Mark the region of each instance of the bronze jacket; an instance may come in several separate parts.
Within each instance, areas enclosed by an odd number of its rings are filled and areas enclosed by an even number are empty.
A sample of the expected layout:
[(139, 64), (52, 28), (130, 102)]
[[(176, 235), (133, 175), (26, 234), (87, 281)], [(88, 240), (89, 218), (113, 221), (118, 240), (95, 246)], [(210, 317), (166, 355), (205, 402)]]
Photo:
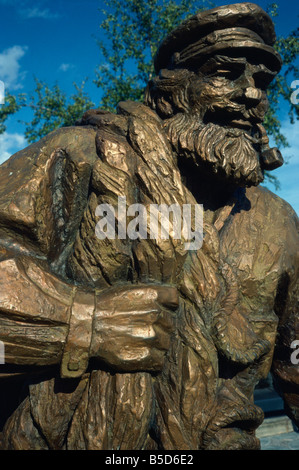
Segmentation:
[[(259, 444), (253, 432), (263, 419), (263, 412), (253, 404), (253, 388), (271, 369), (285, 401), (289, 416), (298, 424), (299, 368), (291, 362), (291, 343), (299, 337), (298, 288), (298, 218), (290, 206), (265, 188), (259, 187), (240, 191), (225, 207), (204, 219), (204, 244), (197, 252), (186, 251), (183, 239), (155, 240), (99, 240), (95, 234), (97, 205), (103, 202), (116, 205), (118, 196), (125, 196), (127, 204), (193, 204), (197, 203), (182, 181), (175, 157), (163, 130), (162, 123), (155, 113), (141, 104), (128, 102), (120, 104), (118, 114), (95, 111), (87, 112), (78, 126), (58, 130), (13, 156), (0, 167), (0, 233), (1, 237), (0, 302), (0, 339), (5, 345), (5, 364), (0, 366), (3, 401), (7, 406), (2, 412), (2, 449), (135, 449), (213, 449), (258, 448)], [(176, 320), (176, 331), (162, 372), (154, 376), (146, 372), (120, 374), (109, 370), (109, 364), (95, 364), (88, 356), (92, 325), (92, 313), (97, 303), (97, 293), (112, 286), (139, 282), (166, 283), (177, 287), (180, 294), (180, 304)], [(76, 336), (78, 307), (84, 318), (80, 325), (82, 337)], [(78, 367), (69, 367), (73, 359)]]

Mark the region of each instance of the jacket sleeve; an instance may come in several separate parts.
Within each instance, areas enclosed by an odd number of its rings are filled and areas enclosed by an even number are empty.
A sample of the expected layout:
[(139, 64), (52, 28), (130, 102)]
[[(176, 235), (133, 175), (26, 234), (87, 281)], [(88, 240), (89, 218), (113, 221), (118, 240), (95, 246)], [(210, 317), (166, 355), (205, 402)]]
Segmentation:
[(48, 272), (35, 261), (23, 256), (18, 256), (2, 247), (0, 260), (0, 339), (2, 347), (2, 365), (12, 364), (16, 365), (39, 366), (51, 365), (60, 363), (67, 336), (70, 317), (75, 288), (59, 280)]
[[(94, 294), (84, 296), (84, 292), (68, 283), (64, 270), (65, 261), (72, 247), (86, 203), (92, 168), (97, 157), (95, 143), (95, 130), (75, 127), (57, 130), (38, 142), (17, 153), (0, 166), (0, 344), (3, 357), (0, 366), (0, 377), (4, 377), (8, 366), (13, 365), (19, 367), (46, 366), (62, 363), (62, 376), (68, 376), (68, 365), (73, 371), (75, 376), (79, 376), (86, 367), (88, 344), (90, 340)], [(87, 331), (78, 347), (77, 360), (74, 340), (77, 331)], [(80, 314), (82, 302), (87, 313), (82, 321)], [(83, 349), (84, 362), (80, 364)]]

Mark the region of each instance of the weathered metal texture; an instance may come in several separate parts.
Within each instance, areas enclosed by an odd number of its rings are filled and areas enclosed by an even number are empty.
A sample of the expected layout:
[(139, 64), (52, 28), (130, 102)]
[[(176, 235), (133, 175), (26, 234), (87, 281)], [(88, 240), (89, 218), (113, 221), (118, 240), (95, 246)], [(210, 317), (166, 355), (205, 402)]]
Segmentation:
[[(269, 140), (262, 124), (267, 107), (266, 88), (279, 68), (279, 58), (272, 48), (275, 30), (269, 18), (256, 4), (238, 4), (198, 14), (182, 25), (162, 43), (156, 62), (159, 74), (148, 85), (144, 103), (120, 102), (117, 114), (94, 110), (86, 112), (78, 126), (58, 130), (12, 157), (0, 167), (0, 265), (0, 340), (5, 344), (6, 364), (0, 366), (2, 408), (6, 399), (7, 409), (2, 410), (1, 448), (7, 449), (255, 449), (260, 447), (254, 431), (263, 420), (263, 413), (253, 402), (253, 392), (258, 381), (272, 371), (283, 395), (289, 415), (298, 424), (299, 377), (297, 368), (290, 361), (292, 341), (299, 336), (298, 301), (298, 218), (288, 204), (259, 185), (265, 168), (272, 169), (283, 163), (278, 150), (269, 148)], [(102, 203), (117, 207), (119, 197), (125, 197), (127, 206), (138, 203), (147, 208), (152, 204), (204, 204), (204, 241), (200, 250), (187, 250), (184, 235), (177, 240), (171, 225), (169, 238), (99, 239), (96, 234), (96, 207)], [(206, 44), (208, 34), (214, 40), (220, 31), (227, 47)], [(118, 227), (123, 222), (116, 211)]]

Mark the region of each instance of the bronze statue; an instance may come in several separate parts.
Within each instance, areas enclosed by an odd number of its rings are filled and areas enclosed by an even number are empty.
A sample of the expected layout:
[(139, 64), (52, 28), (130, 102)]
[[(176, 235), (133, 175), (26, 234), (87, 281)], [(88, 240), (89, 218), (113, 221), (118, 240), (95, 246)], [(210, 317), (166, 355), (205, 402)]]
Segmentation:
[[(155, 61), (157, 76), (149, 82), (144, 103), (120, 102), (117, 114), (96, 110), (87, 112), (77, 126), (56, 130), (40, 141), (17, 153), (1, 166), (0, 221), (1, 232), (0, 339), (5, 347), (5, 364), (0, 366), (3, 427), (0, 440), (2, 449), (163, 449), (167, 450), (222, 449), (259, 449), (259, 442), (254, 433), (263, 420), (263, 411), (252, 402), (255, 385), (271, 370), (285, 402), (288, 415), (299, 424), (299, 371), (291, 361), (291, 342), (299, 338), (298, 295), (298, 219), (291, 206), (260, 185), (265, 171), (277, 168), (283, 161), (279, 151), (271, 148), (262, 123), (267, 109), (266, 89), (281, 67), (280, 55), (273, 49), (275, 34), (271, 19), (259, 6), (249, 3), (239, 3), (199, 13), (184, 22), (161, 43)], [(184, 237), (174, 237), (170, 226), (169, 238), (129, 237), (100, 238), (96, 233), (98, 205), (105, 204), (116, 208), (120, 197), (129, 206), (202, 204), (204, 209), (203, 246), (197, 250), (187, 250)], [(120, 213), (116, 211), (116, 225), (121, 226)]]

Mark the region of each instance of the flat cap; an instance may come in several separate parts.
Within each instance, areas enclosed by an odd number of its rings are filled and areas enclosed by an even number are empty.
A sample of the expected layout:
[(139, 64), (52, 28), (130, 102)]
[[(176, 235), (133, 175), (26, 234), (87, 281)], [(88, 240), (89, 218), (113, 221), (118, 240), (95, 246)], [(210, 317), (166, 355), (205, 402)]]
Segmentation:
[(276, 37), (273, 23), (270, 17), (262, 8), (255, 4), (246, 2), (219, 7), (209, 10), (199, 12), (186, 20), (169, 34), (162, 42), (159, 47), (154, 61), (156, 73), (161, 69), (172, 66), (181, 67), (203, 61), (210, 56), (225, 50), (231, 50), (237, 48), (242, 48), (248, 51), (254, 49), (258, 52), (261, 61), (265, 60), (272, 70), (277, 72), (281, 69), (282, 61), (280, 56), (273, 47)]

